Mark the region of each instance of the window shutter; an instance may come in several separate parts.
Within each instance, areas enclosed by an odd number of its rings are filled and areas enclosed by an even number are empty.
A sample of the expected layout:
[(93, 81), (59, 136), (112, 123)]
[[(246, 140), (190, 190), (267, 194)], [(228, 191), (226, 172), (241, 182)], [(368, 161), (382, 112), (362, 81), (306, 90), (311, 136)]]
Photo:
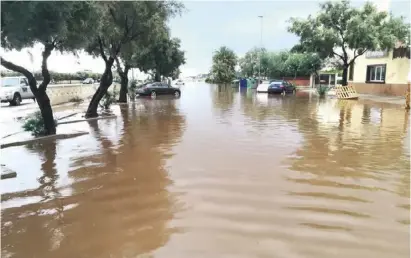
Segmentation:
[(369, 66), (367, 66), (366, 79), (365, 81), (368, 82), (370, 81), (370, 71), (371, 67)]

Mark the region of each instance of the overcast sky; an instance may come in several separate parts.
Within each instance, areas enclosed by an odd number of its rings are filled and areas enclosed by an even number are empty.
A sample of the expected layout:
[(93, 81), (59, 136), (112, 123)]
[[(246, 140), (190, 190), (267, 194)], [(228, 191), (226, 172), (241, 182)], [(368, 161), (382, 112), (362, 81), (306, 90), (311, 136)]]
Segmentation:
[[(261, 26), (259, 15), (263, 16), (262, 28), (263, 46), (269, 50), (281, 50), (291, 48), (299, 39), (295, 36), (287, 32), (287, 20), (291, 17), (306, 17), (310, 14), (315, 14), (319, 9), (319, 1), (274, 0), (272, 1), (194, 1), (184, 2), (187, 10), (182, 15), (170, 21), (170, 25), (172, 36), (180, 38), (182, 42), (182, 47), (186, 54), (186, 65), (182, 66), (183, 77), (208, 72), (211, 65), (212, 52), (224, 45), (232, 49), (240, 56), (250, 49), (260, 44)], [(101, 73), (104, 69), (104, 64), (102, 60), (92, 58), (85, 54), (80, 54), (80, 58), (76, 58), (72, 55), (53, 53), (48, 62), (50, 70), (61, 72), (74, 72), (86, 69)], [(40, 67), (41, 46), (37, 46), (31, 50), (34, 56), (33, 66), (26, 51), (4, 53), (4, 57), (11, 61), (38, 71)], [(410, 0), (382, 0), (373, 2), (382, 7), (388, 5), (393, 14), (397, 16), (401, 15), (410, 20)], [(361, 6), (365, 1), (351, 1), (354, 6)]]

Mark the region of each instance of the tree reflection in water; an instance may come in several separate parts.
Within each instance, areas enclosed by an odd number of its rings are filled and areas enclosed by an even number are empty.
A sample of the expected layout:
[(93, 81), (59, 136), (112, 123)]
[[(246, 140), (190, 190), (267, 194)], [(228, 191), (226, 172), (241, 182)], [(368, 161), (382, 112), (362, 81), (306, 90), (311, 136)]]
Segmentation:
[[(139, 110), (133, 105), (122, 107), (118, 120), (123, 122), (120, 135), (116, 135), (116, 130), (107, 130), (117, 125), (115, 120), (88, 121), (92, 136), (100, 147), (82, 145), (83, 157), (77, 157), (70, 162), (69, 166), (75, 168), (68, 174), (75, 182), (71, 185), (73, 192), (68, 196), (60, 196), (57, 189), (54, 185), (58, 175), (54, 161), (56, 157), (56, 146), (48, 146), (42, 150), (46, 159), (42, 166), (45, 174), (40, 179), (44, 202), (50, 206), (53, 201), (57, 211), (52, 215), (42, 214), (43, 209), (37, 204), (31, 207), (21, 206), (18, 213), (8, 214), (8, 210), (4, 211), (8, 221), (18, 221), (19, 231), (14, 227), (2, 232), (3, 249), (2, 254), (11, 254), (15, 257), (79, 257), (101, 257), (105, 256), (130, 257), (151, 252), (164, 245), (175, 230), (166, 225), (180, 208), (173, 194), (169, 193), (167, 189), (173, 182), (169, 179), (165, 165), (166, 159), (173, 156), (172, 147), (183, 134), (185, 121), (176, 108), (174, 100), (152, 100), (138, 103), (143, 109)], [(19, 219), (11, 217), (29, 212), (30, 215)], [(70, 210), (63, 210), (63, 205), (73, 205)], [(52, 220), (50, 216), (56, 216), (59, 221)], [(50, 241), (54, 241), (55, 245), (50, 245)]]

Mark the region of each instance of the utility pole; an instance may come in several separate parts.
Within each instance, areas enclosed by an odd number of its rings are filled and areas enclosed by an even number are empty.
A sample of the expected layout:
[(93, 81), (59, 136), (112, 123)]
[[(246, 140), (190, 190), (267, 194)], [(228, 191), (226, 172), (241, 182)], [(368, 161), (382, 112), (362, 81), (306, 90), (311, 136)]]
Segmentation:
[(257, 85), (259, 85), (261, 80), (261, 65), (262, 49), (262, 43), (263, 27), (263, 16), (259, 15), (261, 16), (257, 16), (260, 18), (261, 27), (260, 34), (260, 45), (259, 62), (259, 76)]

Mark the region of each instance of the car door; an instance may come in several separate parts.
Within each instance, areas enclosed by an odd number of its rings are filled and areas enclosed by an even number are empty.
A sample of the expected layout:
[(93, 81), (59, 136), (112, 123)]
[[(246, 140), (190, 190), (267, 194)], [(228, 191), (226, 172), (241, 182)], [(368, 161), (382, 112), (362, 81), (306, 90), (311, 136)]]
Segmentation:
[(168, 85), (165, 83), (160, 83), (159, 88), (160, 94), (165, 95), (169, 94), (169, 89), (170, 89)]
[(23, 99), (30, 98), (32, 93), (29, 87), (26, 79), (24, 78), (20, 78), (19, 81), (20, 90), (21, 98)]

